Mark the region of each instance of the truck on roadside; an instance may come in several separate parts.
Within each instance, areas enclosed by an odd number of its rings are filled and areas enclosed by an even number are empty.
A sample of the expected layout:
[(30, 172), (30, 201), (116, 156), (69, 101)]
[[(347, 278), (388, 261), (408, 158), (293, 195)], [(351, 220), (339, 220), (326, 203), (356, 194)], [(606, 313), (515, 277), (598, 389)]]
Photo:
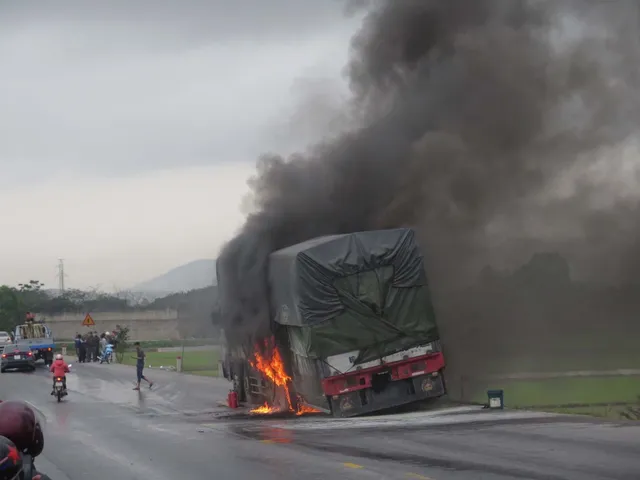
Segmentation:
[[(269, 322), (272, 339), (283, 361), (289, 381), (285, 389), (294, 402), (340, 417), (351, 417), (442, 396), (446, 393), (444, 373), (445, 363), (422, 255), (412, 229), (401, 228), (320, 237), (271, 253), (268, 264)], [(255, 364), (255, 346), (230, 344), (223, 335), (222, 370), (226, 378), (233, 381), (240, 400), (253, 405), (270, 404), (278, 394), (276, 385)], [(230, 292), (225, 291), (225, 278), (232, 267), (223, 254), (217, 261), (220, 315), (224, 316), (231, 313), (224, 300)]]
[(55, 349), (55, 342), (52, 331), (46, 324), (36, 321), (33, 316), (28, 315), (25, 323), (21, 325), (16, 326), (14, 336), (14, 343), (28, 344), (33, 354), (36, 361), (42, 359), (46, 365), (52, 365)]

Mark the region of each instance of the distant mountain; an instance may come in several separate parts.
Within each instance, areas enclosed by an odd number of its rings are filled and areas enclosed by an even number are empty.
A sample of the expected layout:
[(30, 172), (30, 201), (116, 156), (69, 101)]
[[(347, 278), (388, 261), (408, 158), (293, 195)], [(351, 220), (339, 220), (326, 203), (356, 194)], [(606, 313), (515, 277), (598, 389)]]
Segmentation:
[(171, 293), (181, 292), (208, 287), (216, 284), (216, 259), (200, 259), (175, 268), (162, 275), (136, 285), (131, 288), (132, 291), (141, 292), (150, 292), (170, 294)]

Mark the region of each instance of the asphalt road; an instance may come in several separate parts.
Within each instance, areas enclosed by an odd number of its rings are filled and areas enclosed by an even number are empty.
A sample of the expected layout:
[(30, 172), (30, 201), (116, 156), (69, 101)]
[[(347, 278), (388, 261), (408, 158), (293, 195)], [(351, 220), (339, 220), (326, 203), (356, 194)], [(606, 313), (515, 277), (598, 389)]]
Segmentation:
[(20, 398), (31, 402), (46, 419), (44, 454), (36, 460), (37, 466), (55, 479), (215, 479), (363, 479), (501, 480), (506, 479), (640, 479), (640, 425), (605, 423), (582, 418), (518, 412), (495, 412), (466, 407), (437, 412), (424, 412), (344, 420), (309, 417), (290, 419), (248, 419), (243, 416), (229, 418), (217, 404), (228, 392), (227, 381), (152, 370), (147, 375), (157, 383), (152, 390), (132, 391), (134, 368), (117, 365), (74, 365), (68, 380), (70, 395), (59, 404), (50, 396), (51, 378), (42, 368), (34, 374), (7, 373), (0, 375), (0, 399)]

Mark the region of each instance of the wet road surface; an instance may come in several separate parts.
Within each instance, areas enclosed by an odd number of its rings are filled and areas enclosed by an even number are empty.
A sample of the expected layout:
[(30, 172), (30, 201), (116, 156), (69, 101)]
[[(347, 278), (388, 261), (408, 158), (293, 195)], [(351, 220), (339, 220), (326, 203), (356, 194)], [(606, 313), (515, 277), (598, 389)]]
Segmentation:
[(605, 423), (588, 419), (521, 412), (491, 412), (465, 407), (439, 412), (419, 412), (400, 415), (341, 420), (308, 417), (293, 419), (253, 419), (220, 417), (224, 412), (216, 404), (226, 396), (229, 386), (227, 381), (152, 370), (145, 373), (157, 383), (153, 390), (133, 391), (134, 368), (117, 365), (74, 365), (68, 380), (70, 395), (59, 404), (50, 396), (51, 378), (41, 367), (35, 374), (5, 373), (0, 376), (0, 399), (20, 398), (31, 402), (46, 418), (44, 454), (36, 460), (38, 467), (56, 479), (221, 479), (350, 479), (496, 480), (509, 479), (640, 479), (640, 425)]

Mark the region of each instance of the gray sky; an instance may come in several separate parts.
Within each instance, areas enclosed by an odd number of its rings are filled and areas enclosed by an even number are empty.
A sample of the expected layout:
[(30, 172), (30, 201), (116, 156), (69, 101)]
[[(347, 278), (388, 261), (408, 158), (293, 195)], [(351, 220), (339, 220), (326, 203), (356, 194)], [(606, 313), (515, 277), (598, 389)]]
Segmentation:
[(264, 150), (291, 151), (317, 136), (332, 118), (346, 90), (341, 74), (348, 52), (348, 42), (360, 19), (344, 17), (340, 0), (234, 0), (112, 0), (104, 3), (79, 0), (47, 2), (24, 0), (0, 3), (0, 168), (0, 200), (4, 206), (0, 256), (0, 283), (12, 284), (36, 278), (54, 287), (57, 258), (64, 258), (70, 287), (124, 288), (195, 258), (215, 257), (221, 244), (241, 225), (243, 218), (239, 207), (257, 155)]

